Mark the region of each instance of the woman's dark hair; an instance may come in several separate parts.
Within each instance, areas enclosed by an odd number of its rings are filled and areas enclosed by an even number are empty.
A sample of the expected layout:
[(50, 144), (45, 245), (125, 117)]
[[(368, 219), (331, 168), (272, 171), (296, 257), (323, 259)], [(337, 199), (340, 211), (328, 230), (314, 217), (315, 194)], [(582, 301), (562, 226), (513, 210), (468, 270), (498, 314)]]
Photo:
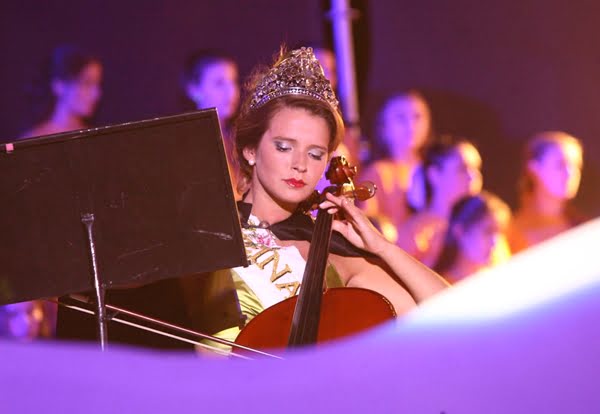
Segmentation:
[[(238, 190), (244, 194), (248, 189), (253, 167), (249, 165), (243, 154), (244, 148), (256, 148), (267, 129), (273, 116), (283, 108), (302, 108), (317, 116), (321, 117), (326, 121), (330, 131), (329, 148), (330, 153), (334, 151), (343, 139), (344, 133), (344, 124), (340, 113), (325, 102), (305, 95), (286, 95), (273, 99), (262, 106), (254, 109), (250, 108), (252, 94), (260, 81), (268, 72), (269, 68), (264, 66), (256, 69), (244, 86), (244, 100), (240, 110), (240, 114), (235, 123), (234, 133), (235, 145), (235, 154), (240, 170), (240, 176), (238, 182)], [(287, 57), (285, 49), (281, 48), (276, 64)]]
[[(181, 88), (182, 92), (181, 99), (183, 110), (196, 110), (196, 105), (187, 94), (187, 89), (188, 85), (199, 82), (203, 77), (207, 68), (215, 64), (224, 62), (229, 63), (237, 67), (237, 63), (232, 56), (222, 51), (213, 49), (202, 49), (193, 53), (186, 59), (181, 77)], [(229, 130), (236, 114), (228, 121), (228, 125), (221, 126)]]
[(510, 210), (506, 203), (498, 197), (490, 192), (482, 191), (481, 193), (464, 197), (455, 204), (452, 209), (448, 226), (445, 236), (444, 244), (437, 261), (433, 267), (438, 273), (443, 274), (449, 270), (454, 265), (459, 253), (459, 246), (457, 236), (458, 228), (467, 231), (479, 223), (485, 218), (491, 216), (501, 221), (504, 225), (508, 224), (510, 216)]
[(464, 138), (445, 134), (447, 135), (440, 135), (421, 150), (421, 155), (422, 163), (415, 171), (411, 185), (420, 187), (418, 192), (424, 194), (424, 200), (408, 199), (409, 208), (413, 211), (419, 211), (428, 206), (433, 198), (434, 189), (429, 177), (428, 171), (432, 168), (441, 168), (447, 159), (456, 153), (457, 149), (462, 145), (469, 145), (474, 146), (470, 141)]
[(48, 117), (54, 109), (56, 102), (56, 97), (52, 90), (52, 82), (56, 80), (67, 81), (75, 80), (81, 73), (85, 67), (92, 63), (100, 63), (100, 60), (95, 56), (73, 45), (63, 45), (54, 49), (53, 53), (44, 61), (36, 77), (29, 88), (29, 99), (31, 100), (32, 112), (32, 125)]
[(233, 57), (222, 51), (210, 49), (203, 49), (195, 52), (188, 57), (185, 62), (181, 81), (182, 87), (185, 91), (186, 86), (191, 83), (195, 83), (201, 80), (204, 75), (206, 68), (214, 64), (222, 62), (230, 63), (237, 66), (237, 65)]

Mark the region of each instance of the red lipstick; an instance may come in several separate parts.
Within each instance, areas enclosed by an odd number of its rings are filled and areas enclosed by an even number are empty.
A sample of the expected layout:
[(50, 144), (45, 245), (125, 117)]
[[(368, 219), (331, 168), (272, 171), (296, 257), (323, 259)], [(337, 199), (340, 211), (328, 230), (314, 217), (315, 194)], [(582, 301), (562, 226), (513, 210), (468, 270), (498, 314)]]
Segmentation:
[(294, 188), (301, 188), (305, 186), (307, 184), (302, 180), (298, 180), (292, 178), (283, 180), (285, 182), (290, 186)]

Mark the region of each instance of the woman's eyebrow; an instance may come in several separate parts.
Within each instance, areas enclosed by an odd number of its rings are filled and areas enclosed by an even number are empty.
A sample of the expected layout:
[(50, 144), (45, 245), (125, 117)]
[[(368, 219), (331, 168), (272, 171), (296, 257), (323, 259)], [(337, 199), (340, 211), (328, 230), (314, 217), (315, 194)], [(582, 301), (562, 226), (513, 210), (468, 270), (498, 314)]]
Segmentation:
[(292, 142), (297, 142), (297, 140), (293, 138), (289, 137), (281, 136), (275, 136), (272, 139), (276, 140), (280, 140)]

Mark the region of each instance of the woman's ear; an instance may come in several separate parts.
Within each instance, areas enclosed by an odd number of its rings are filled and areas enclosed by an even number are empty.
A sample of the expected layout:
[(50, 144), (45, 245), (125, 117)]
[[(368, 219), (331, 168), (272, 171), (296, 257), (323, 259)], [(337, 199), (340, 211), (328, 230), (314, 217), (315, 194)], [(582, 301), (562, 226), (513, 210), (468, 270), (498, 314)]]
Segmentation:
[(246, 147), (243, 150), (243, 155), (246, 160), (250, 165), (254, 165), (256, 160), (256, 152), (254, 148)]

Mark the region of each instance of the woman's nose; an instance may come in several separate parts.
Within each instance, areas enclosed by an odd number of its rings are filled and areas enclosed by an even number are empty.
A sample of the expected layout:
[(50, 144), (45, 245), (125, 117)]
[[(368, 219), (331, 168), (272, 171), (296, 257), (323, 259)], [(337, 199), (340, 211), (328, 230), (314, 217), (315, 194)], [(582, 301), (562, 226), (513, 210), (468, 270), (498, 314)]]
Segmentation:
[(307, 157), (299, 154), (293, 158), (293, 169), (300, 172), (306, 172), (307, 168)]

